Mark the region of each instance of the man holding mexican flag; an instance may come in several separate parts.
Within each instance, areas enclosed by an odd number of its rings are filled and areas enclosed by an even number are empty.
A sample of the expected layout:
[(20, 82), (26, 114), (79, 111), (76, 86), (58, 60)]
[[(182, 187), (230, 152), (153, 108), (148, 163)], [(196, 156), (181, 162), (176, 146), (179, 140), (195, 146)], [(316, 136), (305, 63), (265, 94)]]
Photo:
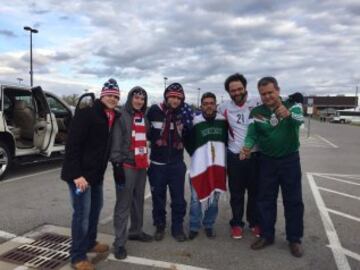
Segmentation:
[(226, 178), (225, 159), (227, 136), (227, 123), (224, 117), (216, 111), (216, 96), (209, 92), (204, 94), (201, 99), (201, 114), (194, 117), (192, 130), (186, 140), (186, 148), (191, 157), (190, 178), (191, 199), (190, 208), (190, 229), (189, 238), (193, 239), (197, 236), (202, 224), (205, 229), (206, 236), (210, 238), (215, 237), (213, 226), (218, 213), (218, 200), (221, 193), (226, 191)]

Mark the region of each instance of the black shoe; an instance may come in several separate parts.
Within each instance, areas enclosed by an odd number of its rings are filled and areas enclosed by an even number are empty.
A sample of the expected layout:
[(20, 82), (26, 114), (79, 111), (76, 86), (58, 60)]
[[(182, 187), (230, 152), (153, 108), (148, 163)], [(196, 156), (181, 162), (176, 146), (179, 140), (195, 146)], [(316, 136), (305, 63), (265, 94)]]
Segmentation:
[(154, 235), (154, 237), (155, 241), (159, 241), (163, 240), (165, 232), (165, 227), (159, 226), (157, 228), (156, 226), (156, 231)]
[(130, 240), (145, 242), (151, 242), (153, 241), (153, 237), (152, 236), (147, 234), (143, 232), (139, 233), (141, 234), (135, 235), (129, 235), (128, 238)]
[(213, 229), (211, 228), (205, 228), (205, 232), (207, 237), (210, 238), (215, 238), (216, 235)]
[(126, 258), (127, 256), (127, 252), (125, 248), (123, 247), (117, 247), (119, 248), (114, 248), (114, 252), (113, 253), (115, 258), (119, 260), (122, 260)]
[(189, 239), (192, 240), (196, 238), (198, 236), (198, 232), (196, 231), (191, 231), (190, 229), (189, 235)]
[(174, 239), (178, 242), (183, 242), (187, 240), (187, 239), (186, 235), (182, 232), (175, 234), (173, 234)]
[(259, 238), (251, 245), (251, 249), (255, 250), (259, 250), (264, 248), (268, 246), (273, 244), (274, 242), (275, 241), (271, 241), (264, 238)]
[(294, 243), (289, 243), (289, 246), (291, 254), (295, 257), (299, 257), (298, 258), (303, 256), (303, 250), (301, 244), (296, 242), (292, 242)]

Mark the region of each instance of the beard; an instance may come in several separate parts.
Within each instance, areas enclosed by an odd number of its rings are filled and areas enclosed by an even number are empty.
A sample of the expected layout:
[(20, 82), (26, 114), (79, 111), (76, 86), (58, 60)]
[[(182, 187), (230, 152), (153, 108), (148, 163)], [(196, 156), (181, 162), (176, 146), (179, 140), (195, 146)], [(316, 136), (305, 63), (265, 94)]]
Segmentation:
[(234, 102), (238, 104), (239, 103), (243, 103), (248, 93), (246, 90), (245, 92), (239, 95), (237, 95), (230, 98), (234, 101)]

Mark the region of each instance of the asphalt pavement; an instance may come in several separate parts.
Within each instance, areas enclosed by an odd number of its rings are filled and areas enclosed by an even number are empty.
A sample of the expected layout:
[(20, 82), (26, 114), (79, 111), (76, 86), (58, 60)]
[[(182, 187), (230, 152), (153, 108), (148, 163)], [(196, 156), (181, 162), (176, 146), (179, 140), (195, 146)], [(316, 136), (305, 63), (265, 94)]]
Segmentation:
[[(228, 195), (224, 194), (220, 199), (219, 212), (215, 228), (217, 236), (214, 240), (207, 239), (203, 231), (195, 240), (178, 243), (170, 235), (168, 230), (164, 240), (160, 242), (142, 243), (129, 241), (127, 246), (128, 254), (133, 257), (127, 262), (116, 261), (112, 256), (97, 264), (97, 269), (256, 269), (360, 269), (360, 142), (360, 127), (311, 121), (310, 138), (304, 128), (301, 133), (301, 156), (303, 176), (303, 195), (305, 206), (305, 234), (303, 242), (305, 254), (301, 259), (290, 256), (285, 238), (285, 228), (281, 195), (278, 201), (278, 218), (276, 226), (276, 240), (274, 245), (260, 251), (251, 250), (250, 245), (255, 239), (247, 229), (243, 238), (239, 240), (230, 239), (230, 228), (228, 223), (231, 215)], [(67, 185), (59, 178), (61, 162), (54, 162), (29, 166), (17, 166), (10, 172), (5, 180), (0, 183), (0, 248), (17, 236), (21, 236), (32, 231), (41, 230), (46, 225), (68, 229), (71, 222), (71, 210)], [(110, 165), (105, 175), (104, 190), (105, 201), (98, 230), (110, 245), (113, 238), (112, 216), (115, 199), (114, 185)], [(154, 233), (151, 215), (152, 204), (148, 186), (147, 184), (145, 205), (144, 232)], [(189, 184), (186, 180), (186, 200), (190, 202)], [(185, 229), (188, 230), (188, 220), (186, 216)], [(168, 221), (170, 221), (170, 209), (168, 209)], [(186, 163), (190, 162), (187, 156)]]

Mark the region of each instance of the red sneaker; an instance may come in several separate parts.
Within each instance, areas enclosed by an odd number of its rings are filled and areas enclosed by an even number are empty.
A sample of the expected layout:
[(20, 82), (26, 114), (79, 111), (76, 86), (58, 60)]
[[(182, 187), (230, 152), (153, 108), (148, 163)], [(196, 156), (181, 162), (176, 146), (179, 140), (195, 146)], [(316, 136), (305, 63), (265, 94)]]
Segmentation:
[(259, 238), (260, 236), (261, 230), (259, 226), (257, 225), (253, 227), (252, 226), (251, 231), (254, 237)]
[(239, 226), (232, 226), (231, 229), (231, 237), (234, 239), (241, 239), (243, 236), (243, 228)]

